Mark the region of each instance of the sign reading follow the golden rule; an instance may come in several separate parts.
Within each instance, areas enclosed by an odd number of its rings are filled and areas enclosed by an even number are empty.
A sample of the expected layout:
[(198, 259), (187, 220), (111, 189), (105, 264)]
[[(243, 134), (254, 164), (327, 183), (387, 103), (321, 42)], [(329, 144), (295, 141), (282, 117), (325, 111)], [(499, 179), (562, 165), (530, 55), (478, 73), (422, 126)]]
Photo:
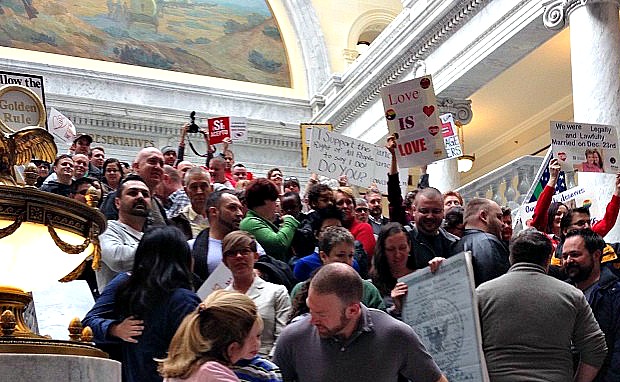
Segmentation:
[(441, 130), (441, 123), (432, 82), (431, 76), (425, 76), (385, 87), (381, 91), (389, 132), (397, 137), (397, 147), (396, 151), (399, 168), (407, 168), (425, 165), (447, 157)]

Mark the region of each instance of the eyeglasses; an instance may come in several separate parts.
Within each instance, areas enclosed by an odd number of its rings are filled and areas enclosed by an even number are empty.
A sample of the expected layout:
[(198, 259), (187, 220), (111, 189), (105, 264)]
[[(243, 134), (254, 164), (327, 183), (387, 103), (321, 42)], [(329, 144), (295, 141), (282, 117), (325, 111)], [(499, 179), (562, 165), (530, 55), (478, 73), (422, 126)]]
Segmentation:
[(367, 208), (363, 207), (359, 207), (354, 210), (358, 213), (367, 212), (370, 210)]
[(236, 256), (240, 254), (245, 257), (245, 256), (249, 256), (253, 254), (255, 252), (249, 248), (243, 248), (241, 249), (234, 249), (223, 252), (223, 256), (226, 257), (231, 258)]
[(290, 176), (292, 177), (287, 177), (283, 180), (286, 182), (295, 181), (293, 182), (298, 182), (298, 178), (294, 177)]

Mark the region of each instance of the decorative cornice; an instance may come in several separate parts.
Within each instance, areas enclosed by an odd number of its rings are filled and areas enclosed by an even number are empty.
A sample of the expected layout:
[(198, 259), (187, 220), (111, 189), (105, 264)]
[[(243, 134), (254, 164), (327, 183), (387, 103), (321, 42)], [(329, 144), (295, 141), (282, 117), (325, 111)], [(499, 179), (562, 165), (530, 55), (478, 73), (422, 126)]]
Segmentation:
[[(356, 116), (362, 109), (377, 97), (381, 88), (396, 81), (402, 74), (416, 66), (444, 41), (452, 35), (489, 0), (462, 0), (436, 22), (428, 23), (423, 26), (425, 33), (417, 38), (421, 34), (415, 30), (421, 27), (421, 22), (412, 21), (413, 17), (428, 18), (432, 12), (427, 9), (423, 9), (424, 15), (410, 15), (408, 9), (398, 16), (396, 25), (385, 30), (381, 35), (371, 46), (363, 63), (354, 66), (343, 77), (345, 85), (338, 93), (343, 94), (354, 92), (353, 96), (344, 104), (336, 102), (340, 97), (331, 97), (333, 105), (328, 105), (312, 119), (329, 121), (338, 129)], [(374, 80), (360, 89), (355, 89), (368, 79), (368, 73), (372, 73)], [(404, 46), (410, 46), (403, 52), (397, 55), (393, 53)], [(327, 94), (324, 86), (322, 94)], [(415, 36), (407, 38), (408, 34)]]
[(564, 28), (568, 22), (571, 13), (579, 7), (584, 6), (601, 3), (605, 3), (614, 4), (620, 7), (620, 0), (552, 0), (542, 4), (544, 8), (543, 19), (544, 26), (552, 30), (560, 30)]
[(472, 102), (471, 100), (456, 99), (450, 98), (441, 98), (437, 97), (437, 105), (442, 114), (450, 112), (456, 121), (457, 119), (461, 124), (465, 125), (469, 123), (473, 119), (473, 114), (471, 106)]

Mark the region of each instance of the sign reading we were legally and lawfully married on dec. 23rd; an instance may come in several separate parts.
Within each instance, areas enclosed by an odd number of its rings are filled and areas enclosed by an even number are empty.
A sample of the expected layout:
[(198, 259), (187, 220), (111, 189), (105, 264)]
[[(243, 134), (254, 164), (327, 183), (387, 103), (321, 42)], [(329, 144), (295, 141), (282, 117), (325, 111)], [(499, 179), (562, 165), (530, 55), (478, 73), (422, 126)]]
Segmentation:
[(447, 157), (444, 145), (438, 109), (431, 76), (425, 76), (411, 80), (381, 88), (381, 94), (389, 132), (395, 136), (397, 141), (396, 155), (399, 167), (407, 168), (425, 165)]
[(617, 129), (615, 126), (570, 122), (550, 121), (550, 132), (553, 156), (558, 159), (563, 171), (577, 170), (581, 172), (617, 173), (620, 168), (618, 162), (620, 158)]

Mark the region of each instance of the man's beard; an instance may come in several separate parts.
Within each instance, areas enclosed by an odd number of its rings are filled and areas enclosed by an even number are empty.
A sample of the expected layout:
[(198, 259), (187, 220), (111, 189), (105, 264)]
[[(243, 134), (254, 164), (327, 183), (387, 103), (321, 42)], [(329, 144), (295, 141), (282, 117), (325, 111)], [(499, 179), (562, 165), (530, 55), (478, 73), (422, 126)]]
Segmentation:
[(590, 267), (585, 266), (581, 266), (577, 264), (571, 264), (565, 267), (566, 273), (571, 280), (575, 283), (579, 283), (586, 280), (592, 274), (593, 265), (589, 266)]
[[(328, 338), (337, 336), (346, 326), (349, 322), (346, 317), (346, 312), (343, 310), (341, 313), (340, 320), (339, 324), (335, 327), (323, 332), (318, 331), (318, 326), (317, 329), (320, 337), (324, 338)], [(327, 328), (323, 327), (321, 327), (325, 329)]]
[[(150, 208), (146, 202), (142, 203), (140, 202), (136, 202), (129, 213), (134, 216), (144, 217), (148, 217), (150, 212)], [(143, 208), (138, 208), (138, 207), (142, 207)]]

